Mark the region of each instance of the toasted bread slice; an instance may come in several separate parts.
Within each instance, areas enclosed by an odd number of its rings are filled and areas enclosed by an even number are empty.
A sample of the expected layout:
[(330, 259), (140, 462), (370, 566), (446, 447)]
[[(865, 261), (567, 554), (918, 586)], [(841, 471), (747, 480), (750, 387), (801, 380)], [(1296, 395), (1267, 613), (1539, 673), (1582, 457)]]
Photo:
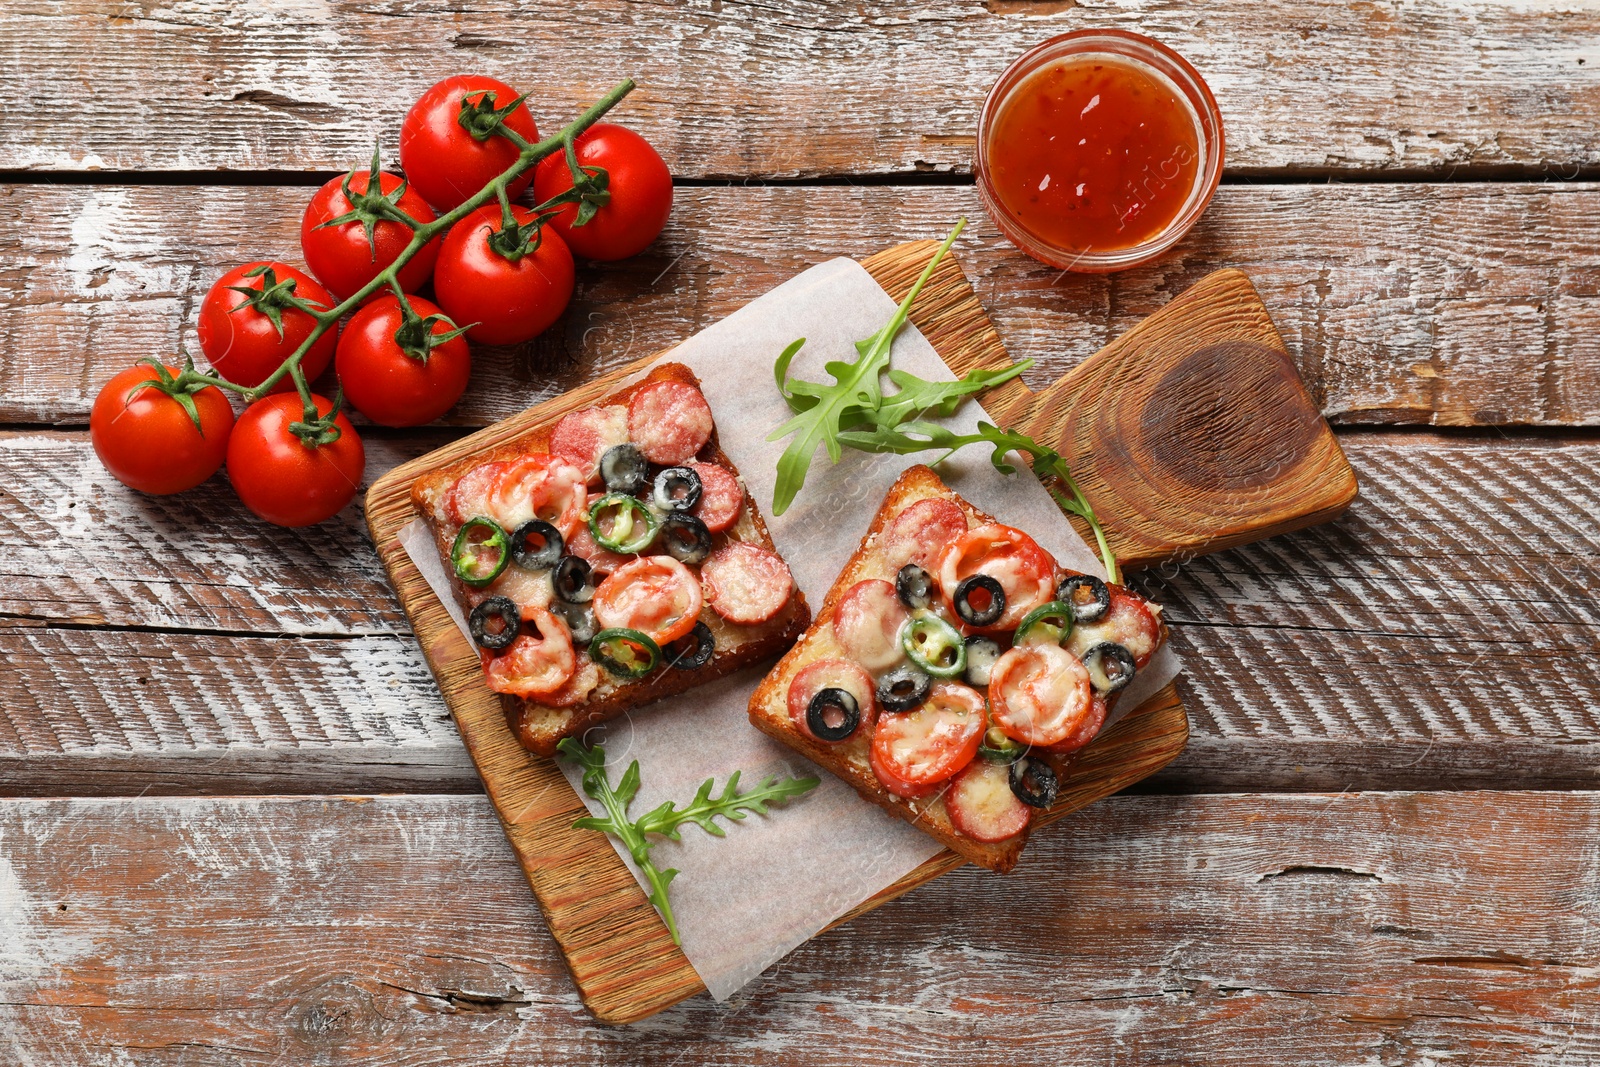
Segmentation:
[[(832, 626), (839, 600), (855, 584), (866, 579), (896, 579), (882, 553), (881, 534), (896, 517), (917, 502), (938, 497), (956, 504), (966, 516), (968, 530), (998, 521), (959, 497), (929, 467), (918, 465), (907, 469), (891, 488), (856, 552), (849, 559), (826, 596), (812, 625), (762, 682), (749, 702), (749, 718), (756, 727), (842, 778), (866, 799), (907, 820), (971, 862), (999, 872), (1009, 871), (1019, 859), (1032, 825), (1013, 836), (997, 842), (983, 842), (963, 835), (953, 823), (945, 804), (945, 786), (928, 797), (909, 799), (892, 794), (880, 781), (870, 765), (868, 739), (864, 736), (837, 743), (820, 742), (796, 726), (788, 709), (788, 688), (802, 668), (823, 658), (845, 656)], [(1044, 751), (1044, 759), (1063, 775), (1073, 758)], [(1155, 647), (1166, 637), (1163, 626)], [(1112, 693), (1107, 702), (1108, 708), (1117, 695)]]
[[(541, 702), (539, 697), (502, 696), (509, 723), (523, 745), (540, 755), (553, 755), (561, 738), (576, 736), (591, 726), (772, 657), (789, 647), (810, 621), (810, 613), (803, 594), (794, 586), (782, 608), (774, 616), (755, 624), (730, 623), (706, 604), (698, 616), (712, 632), (717, 645), (710, 661), (696, 670), (678, 670), (664, 664), (641, 679), (624, 680), (595, 665), (581, 648), (577, 653), (577, 672), (594, 671), (595, 685), (582, 699)], [(430, 523), (442, 558), (448, 561), (458, 525), (452, 521), (447, 506), (448, 495), (462, 475), (484, 463), (548, 451), (559, 416), (510, 441), (424, 475), (412, 483), (412, 506)], [(746, 491), (740, 516), (730, 529), (712, 535), (717, 548), (733, 542), (745, 542), (775, 553), (775, 548), (754, 499)], [(635, 392), (657, 382), (676, 381), (699, 388), (698, 378), (682, 364), (665, 363), (655, 366), (642, 380), (594, 402), (593, 407), (626, 406)], [(715, 463), (738, 475), (737, 467), (720, 448), (714, 427), (709, 440), (692, 462)], [(453, 578), (457, 596), (465, 612), (474, 604), (474, 590)]]

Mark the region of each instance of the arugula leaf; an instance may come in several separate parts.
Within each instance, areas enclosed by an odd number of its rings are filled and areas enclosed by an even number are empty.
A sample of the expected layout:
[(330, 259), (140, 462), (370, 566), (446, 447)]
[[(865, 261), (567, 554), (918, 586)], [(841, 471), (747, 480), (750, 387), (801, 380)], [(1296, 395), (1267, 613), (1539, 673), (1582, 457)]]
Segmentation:
[(788, 379), (788, 366), (805, 341), (801, 339), (786, 348), (774, 368), (779, 390), (797, 415), (768, 435), (769, 442), (794, 435), (777, 463), (773, 515), (783, 515), (803, 485), (817, 446), (822, 443), (834, 464), (842, 459), (837, 433), (859, 419), (864, 412), (877, 410), (882, 400), (881, 374), (887, 369), (892, 342), (906, 323), (909, 307), (966, 224), (965, 218), (957, 223), (885, 326), (871, 337), (855, 343), (858, 356), (854, 362), (830, 361), (823, 368), (836, 382), (832, 385)]
[(986, 391), (1018, 376), (1033, 365), (1034, 361), (1030, 359), (1006, 368), (973, 370), (959, 380), (947, 382), (931, 382), (903, 370), (889, 369), (888, 378), (899, 387), (896, 393), (882, 399), (878, 407), (864, 414), (874, 426), (894, 427), (909, 419), (932, 414), (943, 417), (953, 415), (963, 400), (969, 396)]
[(588, 816), (575, 820), (572, 827), (612, 834), (624, 844), (650, 886), (649, 899), (657, 907), (676, 945), (681, 942), (666, 889), (679, 872), (675, 869), (659, 870), (650, 858), (649, 834), (680, 841), (679, 826), (691, 821), (713, 836), (724, 837), (727, 831), (714, 820), (718, 815), (737, 822), (751, 812), (764, 816), (771, 804), (808, 792), (820, 783), (817, 777), (795, 778), (770, 777), (745, 794), (736, 791), (741, 772), (731, 774), (720, 796), (713, 796), (715, 778), (707, 778), (686, 808), (679, 809), (670, 800), (637, 820), (629, 820), (627, 809), (640, 787), (639, 762), (634, 760), (614, 787), (606, 778), (604, 748), (598, 744), (588, 749), (571, 737), (558, 743), (558, 752), (581, 765), (584, 793), (602, 803), (607, 813), (604, 818)]
[[(824, 367), (836, 380), (832, 385), (788, 378), (788, 366), (806, 342), (802, 337), (782, 351), (773, 367), (778, 389), (795, 416), (768, 436), (769, 441), (795, 434), (778, 462), (773, 511), (778, 516), (788, 508), (803, 485), (818, 443), (824, 444), (833, 463), (840, 462), (842, 445), (861, 451), (908, 454), (943, 448), (947, 455), (968, 444), (990, 444), (992, 465), (1003, 474), (1014, 474), (1018, 468), (1007, 458), (1013, 451), (1025, 454), (1048, 491), (1063, 510), (1083, 518), (1093, 531), (1110, 581), (1120, 582), (1120, 572), (1102, 526), (1062, 455), (1027, 436), (981, 422), (977, 433), (959, 434), (925, 418), (952, 416), (966, 398), (1013, 379), (1033, 364), (1031, 360), (1003, 369), (974, 370), (956, 382), (933, 382), (888, 366), (889, 349), (920, 289), (966, 224), (964, 217), (958, 222), (889, 322), (873, 337), (855, 344), (860, 355), (855, 363), (831, 362)], [(897, 391), (885, 397), (881, 379), (885, 373)]]

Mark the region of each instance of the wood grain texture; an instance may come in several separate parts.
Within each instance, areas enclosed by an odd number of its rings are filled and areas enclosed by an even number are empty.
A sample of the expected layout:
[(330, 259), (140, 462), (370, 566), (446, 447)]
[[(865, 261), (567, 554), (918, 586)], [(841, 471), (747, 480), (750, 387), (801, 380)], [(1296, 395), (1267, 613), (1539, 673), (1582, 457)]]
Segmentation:
[[(373, 541), (544, 915), (563, 952), (585, 1005), (603, 1022), (637, 1022), (705, 988), (618, 856), (592, 833), (570, 825), (587, 811), (553, 762), (525, 751), (506, 724), (503, 700), (483, 686), (481, 661), (398, 542), (398, 532), (416, 518), (411, 489), (418, 478), (499, 446), (597, 401), (663, 354), (658, 354), (398, 467), (377, 480), (365, 495), (365, 510)], [(1151, 775), (1182, 752), (1188, 733), (1187, 717), (1170, 684), (1095, 740), (1075, 763), (1048, 818), (1057, 818)], [(954, 372), (1006, 365), (1005, 351), (955, 259), (947, 256), (930, 274), (909, 311), (909, 318)], [(865, 258), (861, 265), (896, 299), (903, 299), (938, 250), (934, 241), (901, 245)], [(854, 916), (895, 898), (960, 864), (959, 857), (947, 854), (934, 857), (849, 912)], [(1012, 383), (1006, 394), (1015, 397), (1021, 388)]]
[[(1000, 418), (1069, 456), (1079, 484), (1101, 520), (1121, 566), (1133, 571), (1175, 558), (1189, 558), (1325, 522), (1342, 512), (1357, 495), (1357, 481), (1329, 426), (1317, 410), (1247, 276), (1226, 269), (1206, 276), (1163, 308), (1041, 392), (1007, 402)], [(1081, 536), (1092, 537), (1089, 524), (1075, 520)]]
[[(217, 0), (106, 5), (77, 1), (11, 5), (6, 36), (14, 73), (0, 89), (0, 167), (51, 170), (341, 170), (366, 158), (377, 132), (393, 143), (405, 108), (423, 89), (445, 75), (477, 70), (533, 91), (540, 126), (553, 129), (626, 75), (642, 85), (617, 115), (655, 142), (678, 174), (699, 177), (799, 176), (968, 170), (979, 107), (992, 81), (1023, 50), (1056, 33), (1101, 26), (1141, 30), (1175, 47), (1207, 76), (1225, 116), (1230, 168), (1236, 172), (1557, 171), (1600, 164), (1600, 147), (1589, 134), (1600, 114), (1600, 70), (1593, 51), (1600, 15), (1582, 3), (1472, 4), (1459, 0), (1344, 5), (1306, 0), (1276, 6), (1270, 19), (1248, 0), (1209, 4), (1203, 12), (1172, 0), (1070, 3), (1017, 0), (936, 0), (916, 6), (808, 1), (776, 5), (704, 0), (692, 4), (648, 5), (602, 0), (580, 4), (307, 2), (290, 18)], [(40, 108), (60, 98), (74, 101), (72, 124), (39, 121)], [(71, 62), (61, 62), (62, 40), (73, 41)]]
[[(1308, 789), (1533, 786), (1576, 787), (1600, 785), (1600, 518), (1600, 445), (1591, 440), (1367, 434), (1340, 435), (1365, 494), (1334, 524), (1143, 573), (1136, 583), (1167, 607), (1186, 672), (1178, 684), (1194, 717), (1191, 747), (1156, 783), (1179, 789)], [(446, 791), (479, 788), (425, 664), (352, 509), (333, 544), (341, 582), (318, 580), (329, 564), (287, 535), (243, 519), (221, 480), (160, 507), (108, 482), (81, 433), (0, 435), (1, 611), (21, 615), (5, 633), (8, 669), (0, 673), (0, 791), (118, 791), (386, 789), (400, 777)], [(202, 527), (218, 556), (251, 580), (206, 589), (206, 602), (176, 596), (166, 575), (187, 573), (185, 555)], [(44, 570), (31, 534), (92, 505), (114, 536), (66, 542), (66, 567)], [(373, 720), (418, 716), (442, 733), (396, 742), (371, 731)], [(427, 449), (420, 439), (388, 453), (392, 461)], [(355, 612), (346, 593), (373, 582)], [(108, 620), (81, 630), (62, 629), (80, 617)], [(376, 475), (382, 443), (368, 437)], [(291, 668), (312, 699), (290, 686)], [(133, 680), (159, 677), (159, 692)], [(378, 663), (382, 685), (365, 675)], [(348, 749), (328, 739), (361, 739)]]
[[(1114, 276), (1062, 275), (1024, 257), (995, 232), (970, 188), (836, 187), (682, 188), (664, 236), (649, 252), (621, 264), (583, 266), (576, 300), (563, 322), (528, 347), (478, 351), (471, 391), (450, 419), (484, 426), (694, 334), (795, 273), (828, 258), (943, 234), (960, 214), (973, 220), (957, 251), (1012, 357), (1039, 361), (1027, 380), (1041, 388), (1163, 306), (1205, 274), (1228, 265), (1245, 271), (1258, 289), (1320, 408), (1336, 423), (1600, 425), (1600, 184), (1225, 185), (1195, 231), (1160, 263)], [(301, 188), (176, 188), (0, 186), (0, 421), (83, 425), (99, 385), (142, 354), (198, 350), (192, 323), (205, 290), (227, 267), (266, 255), (298, 260), (298, 221), (309, 190)]]
[(911, 1063), (933, 1067), (988, 1062), (1346, 1066), (1350, 1064), (1569, 1067), (1600, 1057), (1600, 948), (1593, 913), (1600, 899), (1600, 795), (1483, 793), (1113, 798), (1037, 835), (1028, 866), (1001, 878), (967, 867), (800, 948), (724, 1007), (699, 996), (633, 1028), (598, 1027), (584, 1014), (551, 941), (529, 916), (531, 901), (488, 804), (478, 797), (10, 801), (0, 805), (0, 895), (7, 966), (0, 970), (0, 1061), (45, 1067), (107, 1062), (153, 1067), (274, 1064), (404, 1066), (440, 1063), (704, 1065)]

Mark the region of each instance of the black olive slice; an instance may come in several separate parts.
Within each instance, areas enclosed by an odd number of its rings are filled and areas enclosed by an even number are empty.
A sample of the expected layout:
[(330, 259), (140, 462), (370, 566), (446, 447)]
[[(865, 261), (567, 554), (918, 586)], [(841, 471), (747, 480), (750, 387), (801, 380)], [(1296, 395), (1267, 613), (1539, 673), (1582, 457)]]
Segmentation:
[(1059, 789), (1059, 780), (1053, 768), (1042, 760), (1024, 755), (1009, 765), (1009, 783), (1014, 795), (1025, 804), (1037, 808), (1048, 808), (1055, 802)]
[(592, 600), (595, 592), (590, 564), (582, 558), (574, 555), (562, 556), (554, 567), (552, 577), (555, 594), (561, 600), (571, 603), (586, 603)]
[(633, 444), (625, 443), (610, 447), (602, 454), (599, 466), (601, 476), (607, 488), (614, 492), (634, 494), (645, 488), (649, 484), (648, 463), (640, 449)]
[(591, 606), (585, 603), (573, 603), (558, 600), (551, 602), (550, 610), (561, 617), (566, 623), (575, 646), (587, 646), (592, 640), (599, 628)]
[(710, 628), (703, 622), (697, 622), (693, 630), (686, 636), (668, 644), (663, 650), (668, 666), (677, 670), (696, 670), (706, 665), (711, 659), (715, 651), (715, 640)]
[(814, 695), (808, 706), (806, 716), (807, 727), (816, 738), (830, 742), (842, 741), (850, 737), (860, 725), (860, 714), (858, 702), (850, 692), (841, 688), (828, 687), (820, 690)]
[[(994, 624), (1006, 610), (1006, 597), (1003, 587), (994, 577), (982, 574), (975, 574), (959, 582), (952, 596), (952, 601), (956, 614), (970, 625), (987, 626)], [(981, 590), (979, 597), (973, 595)]]
[(1082, 661), (1088, 671), (1092, 687), (1097, 693), (1106, 694), (1116, 692), (1126, 687), (1134, 678), (1136, 671), (1135, 657), (1125, 646), (1113, 642), (1101, 642), (1091, 647), (1082, 654)]
[(512, 558), (519, 565), (530, 570), (547, 570), (555, 566), (562, 556), (564, 548), (564, 540), (560, 532), (552, 525), (541, 520), (533, 519), (519, 526), (511, 536), (510, 545)]
[(991, 638), (979, 635), (975, 635), (965, 639), (966, 653), (966, 666), (963, 678), (967, 683), (981, 690), (986, 689), (990, 682), (993, 666), (1002, 653), (999, 643)]
[(895, 586), (899, 598), (906, 607), (914, 610), (925, 609), (929, 607), (934, 591), (933, 579), (925, 569), (913, 563), (908, 563), (896, 575)]
[(668, 515), (660, 527), (659, 537), (668, 554), (685, 564), (698, 564), (704, 561), (712, 550), (712, 535), (704, 523), (697, 517), (680, 512), (673, 512)]
[(482, 647), (492, 650), (500, 650), (512, 645), (519, 633), (521, 624), (520, 610), (514, 601), (504, 596), (490, 596), (474, 607), (468, 617), (469, 629), (474, 640)]
[(1074, 622), (1085, 623), (1101, 619), (1110, 608), (1110, 594), (1105, 582), (1091, 574), (1066, 576), (1058, 585), (1055, 599), (1069, 604), (1073, 610)]
[(679, 466), (667, 468), (656, 475), (651, 500), (659, 510), (671, 512), (685, 512), (691, 510), (701, 499), (703, 488), (699, 475), (693, 469)]
[(884, 709), (891, 712), (909, 711), (919, 706), (927, 699), (932, 683), (931, 676), (910, 666), (902, 664), (886, 674), (878, 681), (876, 693), (878, 703)]

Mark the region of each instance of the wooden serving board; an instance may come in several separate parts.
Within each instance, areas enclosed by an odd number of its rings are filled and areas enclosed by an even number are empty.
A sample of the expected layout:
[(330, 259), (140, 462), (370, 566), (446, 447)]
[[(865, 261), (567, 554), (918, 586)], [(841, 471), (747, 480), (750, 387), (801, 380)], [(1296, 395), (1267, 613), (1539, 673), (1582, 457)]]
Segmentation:
[[(1260, 300), (1244, 274), (1226, 270), (1210, 276), (1041, 393), (1014, 379), (981, 399), (996, 422), (1046, 441), (1060, 441), (1123, 562), (1134, 567), (1214, 550), (1326, 520), (1355, 497), (1356, 481), (1335, 439), (1305, 391)], [(592, 403), (665, 352), (623, 368), (391, 471), (371, 486), (365, 512), (375, 544), (586, 1006), (605, 1023), (635, 1022), (705, 988), (608, 841), (570, 825), (587, 811), (556, 766), (523, 750), (506, 725), (500, 699), (483, 685), (478, 657), (398, 544), (397, 532), (413, 519), (408, 490), (416, 477)], [(1063, 783), (1060, 802), (1042, 822), (1049, 822), (1152, 774), (1180, 754), (1187, 741), (1188, 719), (1171, 685), (1097, 737)], [(1010, 364), (1004, 348), (954, 257), (945, 258), (911, 308), (911, 319), (955, 373)], [(902, 245), (865, 259), (862, 264), (896, 300), (902, 299), (938, 245), (932, 241)], [(961, 864), (948, 850), (838, 919), (841, 924)]]

